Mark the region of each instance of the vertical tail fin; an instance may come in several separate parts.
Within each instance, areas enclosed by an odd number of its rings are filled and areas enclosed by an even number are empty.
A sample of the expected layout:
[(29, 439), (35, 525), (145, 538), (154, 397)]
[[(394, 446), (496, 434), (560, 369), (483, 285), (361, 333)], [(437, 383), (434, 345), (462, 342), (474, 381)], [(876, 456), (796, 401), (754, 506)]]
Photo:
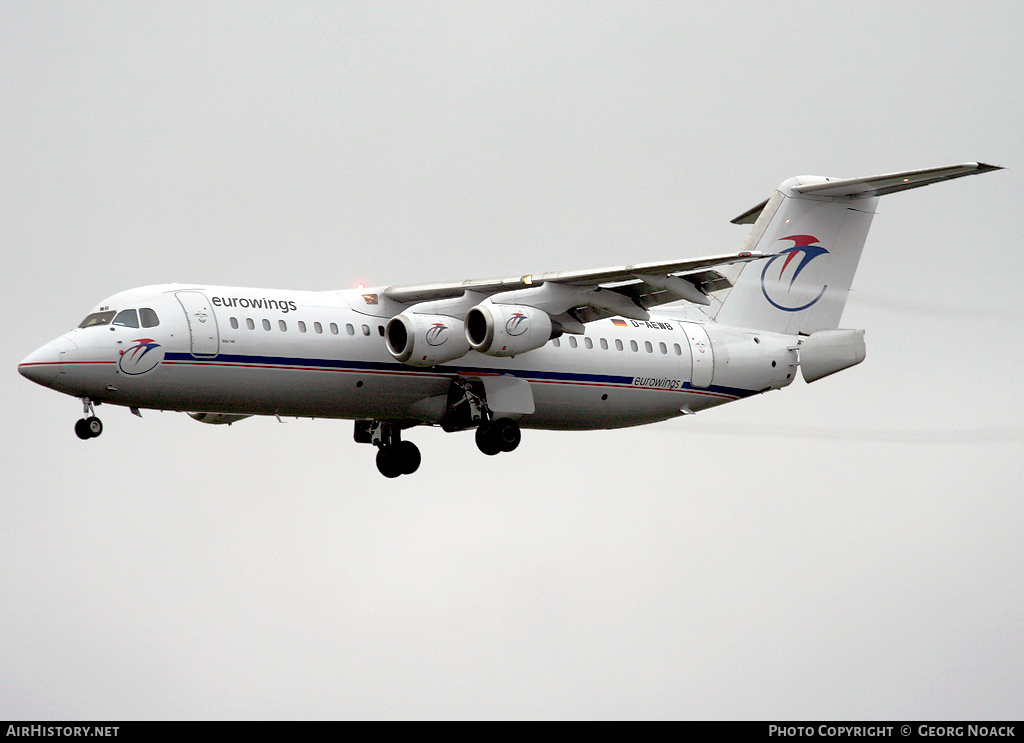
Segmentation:
[(744, 265), (715, 318), (720, 323), (782, 333), (805, 334), (838, 327), (879, 196), (955, 178), (996, 170), (1000, 167), (975, 162), (953, 166), (843, 180), (804, 175), (784, 181), (769, 200), (732, 221), (738, 224), (755, 223), (743, 249), (763, 251), (771, 257)]

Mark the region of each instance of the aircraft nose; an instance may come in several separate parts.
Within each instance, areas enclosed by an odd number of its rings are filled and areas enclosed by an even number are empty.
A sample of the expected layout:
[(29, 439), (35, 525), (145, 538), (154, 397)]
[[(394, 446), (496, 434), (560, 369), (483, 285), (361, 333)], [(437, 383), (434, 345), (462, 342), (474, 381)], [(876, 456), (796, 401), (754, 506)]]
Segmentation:
[(60, 353), (57, 347), (51, 342), (44, 345), (27, 356), (19, 363), (18, 370), (23, 376), (36, 383), (46, 385), (57, 377)]
[(78, 349), (77, 345), (69, 338), (63, 336), (44, 345), (29, 355), (19, 363), (18, 369), (21, 374), (32, 381), (45, 386), (52, 386), (59, 374), (59, 364), (67, 359), (61, 356)]

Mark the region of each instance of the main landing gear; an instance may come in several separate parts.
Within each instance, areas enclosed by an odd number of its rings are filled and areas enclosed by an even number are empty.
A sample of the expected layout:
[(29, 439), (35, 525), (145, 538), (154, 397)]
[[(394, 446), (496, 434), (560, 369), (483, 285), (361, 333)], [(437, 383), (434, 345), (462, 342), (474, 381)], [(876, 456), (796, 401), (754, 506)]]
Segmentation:
[(521, 434), (518, 424), (510, 418), (493, 419), (493, 414), (487, 404), (486, 395), (483, 383), (480, 379), (456, 377), (449, 388), (446, 411), (441, 421), (441, 427), (448, 432), (456, 431), (476, 427), (476, 443), (481, 452), (490, 456), (514, 450), (520, 444)]
[(499, 418), (499, 419), (482, 423), (478, 426), (475, 436), (477, 446), (484, 454), (492, 456), (502, 452), (511, 452), (518, 446), (521, 440), (521, 432), (517, 423), (509, 418)]
[(97, 437), (103, 432), (103, 425), (99, 418), (95, 416), (93, 404), (89, 398), (83, 398), (83, 411), (86, 416), (75, 423), (75, 433), (81, 439), (85, 440)]
[(489, 421), (492, 416), (487, 406), (485, 389), (482, 381), (477, 378), (454, 377), (451, 381), (448, 391), (445, 411), (440, 421), (441, 428), (446, 432), (460, 431), (480, 425)]
[(390, 423), (379, 421), (356, 421), (354, 436), (356, 443), (370, 443), (377, 447), (376, 464), (380, 473), (388, 478), (396, 478), (401, 475), (414, 473), (420, 467), (421, 457), (419, 449), (413, 442), (400, 440), (401, 429)]
[[(484, 386), (480, 379), (457, 377), (452, 380), (448, 392), (445, 411), (439, 422), (444, 431), (453, 432), (476, 428), (475, 439), (480, 451), (490, 456), (515, 450), (521, 442), (521, 432), (517, 421), (507, 417), (495, 418), (487, 403)], [(404, 474), (411, 474), (419, 468), (422, 459), (418, 447), (411, 442), (401, 440), (401, 430), (416, 422), (397, 423), (375, 420), (356, 420), (354, 430), (354, 438), (357, 443), (372, 444), (377, 447), (376, 464), (381, 474), (388, 478), (396, 478)]]

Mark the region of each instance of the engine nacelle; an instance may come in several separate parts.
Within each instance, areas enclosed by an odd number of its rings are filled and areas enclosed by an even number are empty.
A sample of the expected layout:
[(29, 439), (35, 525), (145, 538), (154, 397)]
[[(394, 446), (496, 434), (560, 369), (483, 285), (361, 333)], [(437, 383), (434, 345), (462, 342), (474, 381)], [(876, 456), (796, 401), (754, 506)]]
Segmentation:
[(192, 412), (187, 414), (195, 420), (203, 423), (215, 425), (220, 425), (224, 424), (229, 425), (234, 422), (253, 416), (249, 415), (243, 415), (216, 413), (208, 413)]
[(542, 310), (526, 306), (514, 305), (480, 304), (468, 311), (465, 327), (468, 343), (474, 350), (487, 355), (501, 357), (511, 356), (541, 347), (552, 337), (552, 322), (550, 316)]
[(392, 317), (388, 323), (385, 336), (388, 351), (398, 361), (415, 366), (431, 366), (458, 358), (466, 354), (470, 348), (464, 329), (463, 322), (455, 318), (443, 315), (403, 314)]

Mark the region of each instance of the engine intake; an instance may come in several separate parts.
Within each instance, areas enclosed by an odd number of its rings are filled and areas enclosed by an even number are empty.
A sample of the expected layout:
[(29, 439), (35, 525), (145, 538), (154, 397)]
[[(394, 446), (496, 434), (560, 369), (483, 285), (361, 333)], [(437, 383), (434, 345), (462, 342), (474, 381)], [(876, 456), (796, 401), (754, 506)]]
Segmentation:
[(465, 334), (463, 322), (453, 317), (439, 315), (403, 314), (394, 317), (388, 322), (385, 335), (387, 350), (397, 361), (415, 366), (431, 366), (458, 358), (466, 354), (470, 348)]
[(470, 347), (483, 354), (500, 357), (511, 356), (541, 347), (552, 337), (553, 326), (550, 316), (544, 311), (529, 306), (513, 305), (480, 304), (468, 311), (464, 331)]

